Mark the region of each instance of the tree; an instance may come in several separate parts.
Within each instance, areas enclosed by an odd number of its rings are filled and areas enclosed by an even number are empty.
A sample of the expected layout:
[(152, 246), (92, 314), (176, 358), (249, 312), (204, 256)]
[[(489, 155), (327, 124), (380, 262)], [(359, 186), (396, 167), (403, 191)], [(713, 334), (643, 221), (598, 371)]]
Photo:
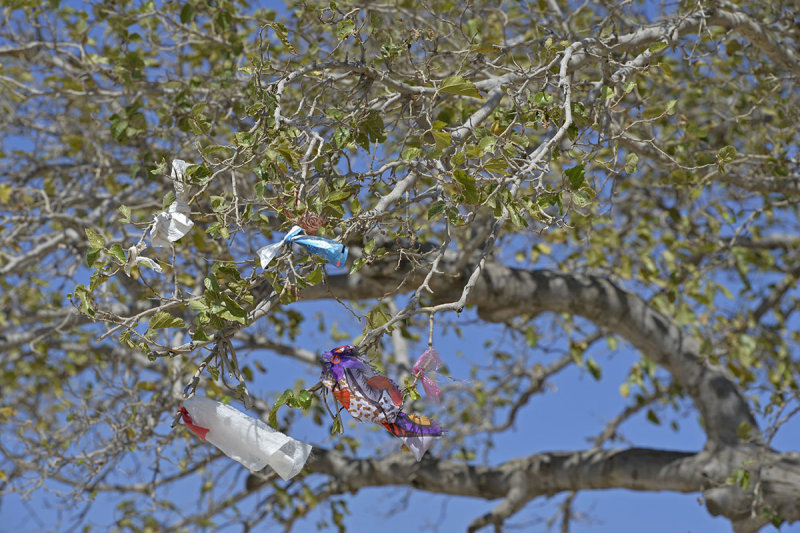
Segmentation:
[[(324, 503), (338, 524), (348, 493), (369, 486), (408, 486), (417, 490), (500, 501), (493, 511), (473, 519), (471, 530), (502, 524), (540, 496), (566, 492), (564, 523), (569, 524), (571, 494), (596, 489), (666, 490), (700, 494), (710, 514), (726, 516), (738, 532), (800, 520), (800, 455), (772, 448), (773, 437), (798, 414), (797, 245), (798, 156), (800, 11), (782, 2), (584, 2), (295, 2), (279, 13), (234, 0), (180, 3), (104, 1), (83, 12), (68, 5), (21, 0), (5, 5), (0, 54), (2, 125), (0, 352), (2, 356), (2, 490), (28, 496), (55, 490), (59, 499), (84, 501), (68, 518), (82, 524), (96, 497), (118, 503), (117, 526), (152, 530), (220, 524), (231, 510), (245, 529), (268, 519), (290, 525)], [(315, 450), (303, 474), (287, 485), (266, 471), (226, 486), (221, 481), (234, 464), (172, 423), (184, 393), (200, 391), (272, 420), (285, 432), (309, 419), (324, 429), (332, 424), (322, 402), (303, 393), (317, 381), (316, 354), (304, 345), (316, 322), (330, 337), (319, 353), (352, 338), (392, 376), (409, 376), (411, 352), (428, 340), (500, 326), (505, 336), (485, 347), (492, 364), (474, 364), (470, 380), (448, 383), (440, 421), (451, 429), (442, 447), (418, 464), (408, 454), (361, 450), (349, 431)], [(628, 404), (586, 450), (525, 455), (499, 464), (478, 460), (556, 374), (576, 365), (602, 380), (601, 354), (613, 349), (631, 358), (628, 379), (618, 385)], [(621, 438), (624, 421), (643, 413), (656, 425), (689, 408), (707, 436), (705, 447), (691, 452), (631, 447)], [(287, 253), (262, 270), (254, 253), (297, 223), (348, 245), (347, 270), (332, 270), (315, 256)], [(180, 239), (161, 248), (150, 245), (155, 216), (172, 206), (177, 195), (194, 226)], [(304, 361), (281, 397), (265, 376), (278, 356)], [(359, 320), (362, 331), (341, 331), (330, 313), (314, 319), (312, 302), (327, 300)], [(208, 498), (207, 510), (184, 514), (169, 494), (189, 485)], [(177, 159), (187, 160), (185, 172), (170, 173)]]

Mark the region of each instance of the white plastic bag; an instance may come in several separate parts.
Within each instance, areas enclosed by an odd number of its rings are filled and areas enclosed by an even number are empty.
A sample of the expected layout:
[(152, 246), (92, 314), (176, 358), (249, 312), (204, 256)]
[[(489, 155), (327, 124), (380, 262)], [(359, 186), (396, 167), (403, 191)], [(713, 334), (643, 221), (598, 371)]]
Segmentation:
[(227, 455), (242, 464), (252, 472), (260, 471), (267, 465), (271, 466), (282, 479), (287, 480), (298, 474), (304, 466), (312, 447), (305, 443), (296, 440), (276, 430), (260, 420), (249, 416), (230, 406), (207, 398), (194, 396), (184, 401), (184, 420), (189, 428), (202, 439), (212, 443)]
[(178, 240), (188, 233), (194, 225), (193, 221), (189, 218), (190, 208), (188, 204), (189, 192), (185, 183), (185, 172), (188, 165), (185, 161), (177, 159), (173, 160), (171, 176), (175, 192), (175, 200), (166, 211), (156, 215), (150, 231), (150, 238), (152, 247), (165, 247)]

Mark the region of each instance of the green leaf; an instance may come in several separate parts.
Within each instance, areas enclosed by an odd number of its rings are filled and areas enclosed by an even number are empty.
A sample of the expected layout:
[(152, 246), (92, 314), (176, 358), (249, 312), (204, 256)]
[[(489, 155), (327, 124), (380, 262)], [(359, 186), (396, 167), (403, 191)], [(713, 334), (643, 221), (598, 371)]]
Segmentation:
[(454, 179), (461, 185), (464, 196), (464, 200), (468, 203), (476, 204), (479, 203), (480, 197), (476, 185), (476, 179), (462, 170), (458, 169), (453, 172)]
[(351, 132), (349, 128), (343, 127), (338, 127), (334, 132), (332, 139), (334, 145), (338, 148), (343, 148), (349, 144), (351, 137)]
[(401, 159), (405, 161), (413, 160), (417, 158), (421, 154), (422, 150), (421, 148), (412, 146), (408, 146), (410, 147), (405, 148), (401, 155)]
[(164, 312), (157, 312), (148, 320), (148, 329), (162, 329), (176, 327), (184, 327), (184, 323), (181, 318), (172, 316), (170, 313)]
[(246, 324), (248, 314), (241, 306), (232, 299), (226, 295), (222, 295), (222, 302), (225, 310), (218, 315), (224, 319), (238, 322), (244, 324)]
[(286, 389), (281, 395), (275, 402), (272, 407), (269, 414), (268, 420), (269, 424), (273, 427), (277, 427), (278, 424), (277, 419), (277, 412), (280, 407), (287, 404), (291, 402), (295, 402), (294, 393), (292, 389)]
[(668, 43), (661, 41), (663, 42), (658, 42), (651, 45), (648, 49), (650, 52), (655, 53), (660, 51), (668, 47)]
[(352, 195), (351, 191), (345, 190), (338, 190), (330, 193), (330, 195), (325, 199), (326, 203), (332, 203), (341, 204), (345, 200), (351, 197)]
[(210, 197), (212, 209), (213, 212), (222, 212), (228, 207), (224, 198), (226, 197), (213, 195)]
[(428, 220), (430, 221), (434, 219), (439, 215), (445, 210), (446, 205), (444, 201), (439, 200), (433, 203), (429, 209), (427, 215)]
[(238, 145), (245, 147), (250, 147), (254, 145), (256, 141), (258, 136), (258, 132), (241, 131), (235, 133), (235, 139)]
[(457, 208), (454, 206), (448, 206), (445, 210), (445, 214), (447, 218), (451, 224), (456, 225), (460, 223), (459, 213)]
[(442, 150), (448, 147), (451, 141), (451, 136), (449, 133), (440, 131), (430, 131), (434, 139), (434, 142), (437, 150)]
[(404, 387), (403, 389), (407, 395), (409, 400), (414, 400), (421, 399), (421, 396), (417, 390), (416, 385), (412, 386), (410, 377), (406, 377), (404, 383)]
[(342, 40), (348, 37), (352, 33), (355, 26), (353, 20), (348, 19), (340, 22), (337, 26), (337, 30), (336, 35), (338, 40)]
[(134, 348), (136, 344), (130, 337), (132, 331), (126, 330), (120, 334), (119, 339), (119, 343), (123, 346), (130, 348)]
[(211, 144), (201, 148), (200, 150), (202, 154), (207, 156), (217, 152), (223, 151), (227, 151), (228, 153), (232, 153), (232, 148), (228, 146), (216, 144)]
[(732, 161), (737, 157), (738, 153), (735, 147), (728, 145), (719, 150), (716, 157), (719, 163), (727, 163)]
[(297, 400), (298, 406), (304, 410), (308, 409), (311, 405), (313, 398), (311, 394), (308, 390), (303, 389), (298, 392), (297, 396)]
[(121, 205), (118, 209), (120, 213), (122, 216), (121, 222), (124, 223), (130, 223), (131, 219), (131, 211), (129, 207), (125, 205)]
[(289, 52), (293, 54), (297, 53), (296, 49), (288, 39), (288, 31), (285, 25), (281, 23), (277, 22), (271, 22), (266, 24), (267, 26), (272, 28), (276, 35)]
[(657, 415), (652, 409), (648, 409), (647, 412), (646, 416), (647, 420), (651, 422), (656, 425), (660, 425), (662, 423), (661, 422)]
[(535, 95), (534, 100), (537, 105), (541, 107), (545, 107), (549, 105), (553, 102), (553, 96), (547, 94), (543, 92), (539, 92)]
[(281, 406), (285, 405), (294, 399), (294, 391), (291, 389), (286, 389), (279, 397), (274, 403), (271, 410), (275, 411)]
[(592, 199), (589, 193), (586, 189), (582, 189), (573, 193), (572, 197), (575, 204), (579, 207), (586, 207), (592, 203)]
[(121, 117), (115, 113), (109, 119), (110, 125), (111, 123), (110, 130), (113, 138), (120, 142), (124, 141), (126, 136), (125, 133), (128, 126), (128, 122), (127, 118)]
[(97, 249), (101, 249), (105, 246), (105, 241), (104, 237), (90, 228), (85, 228), (85, 233), (88, 239), (91, 248)]
[(358, 124), (359, 130), (358, 141), (365, 149), (369, 149), (369, 142), (380, 143), (385, 141), (387, 137), (385, 131), (385, 126), (382, 118), (379, 112), (375, 110), (371, 110), (363, 120)]
[(12, 187), (7, 184), (0, 184), (0, 204), (4, 204), (9, 203), (11, 197)]
[(336, 435), (343, 434), (343, 428), (341, 418), (340, 416), (336, 416), (333, 421), (330, 430), (330, 435)]
[(218, 282), (215, 276), (213, 275), (204, 279), (204, 285), (205, 289), (214, 295), (216, 295), (219, 293), (220, 289)]
[(481, 152), (486, 153), (493, 153), (495, 149), (497, 142), (497, 138), (493, 136), (489, 135), (480, 140), (478, 144), (478, 148)]
[(740, 43), (734, 39), (732, 39), (726, 42), (726, 54), (730, 57), (734, 56), (736, 53), (742, 49), (742, 47)]
[(92, 267), (95, 263), (98, 257), (101, 250), (99, 249), (89, 247), (86, 252), (86, 263), (88, 267)]
[(182, 24), (186, 24), (190, 22), (194, 13), (194, 7), (190, 3), (186, 3), (182, 8), (180, 12), (180, 20)]
[(627, 81), (624, 87), (624, 92), (627, 94), (631, 92), (636, 86), (636, 82), (632, 81)]
[(207, 118), (202, 113), (198, 113), (190, 118), (190, 127), (191, 131), (197, 135), (201, 135), (209, 132), (211, 128), (211, 125)]
[(189, 165), (186, 170), (186, 177), (190, 178), (193, 183), (200, 184), (205, 183), (209, 177), (213, 174), (210, 168), (205, 165)]
[(306, 276), (305, 281), (310, 285), (316, 285), (322, 282), (323, 278), (322, 266), (320, 264), (316, 269)]
[(362, 257), (360, 257), (355, 260), (349, 272), (349, 274), (354, 274), (352, 273), (358, 272), (363, 265), (366, 264), (366, 259)]
[(461, 151), (451, 156), (451, 167), (460, 167), (466, 162), (467, 158), (466, 151)]
[(363, 252), (364, 255), (370, 255), (374, 249), (375, 243), (375, 239), (371, 239), (369, 242), (364, 245)]
[[(506, 204), (507, 210), (511, 222), (516, 228), (527, 227), (527, 221), (521, 217), (516, 206), (512, 204)], [(456, 224), (451, 218), (451, 223)], [(448, 216), (449, 214), (449, 207), (448, 209)]]
[(579, 164), (574, 167), (565, 170), (566, 175), (570, 181), (570, 185), (573, 190), (579, 189), (584, 182), (585, 174), (585, 168), (584, 164)]
[(370, 328), (373, 329), (379, 328), (388, 322), (390, 318), (383, 310), (381, 307), (376, 307), (368, 312), (367, 317), (367, 322)]
[(615, 336), (611, 335), (607, 335), (606, 340), (607, 344), (610, 350), (616, 350), (618, 346), (618, 340)]
[(600, 366), (596, 362), (593, 358), (588, 358), (586, 361), (586, 367), (589, 371), (595, 380), (599, 381), (602, 377), (602, 370)]
[(737, 429), (737, 435), (741, 440), (746, 441), (750, 438), (752, 431), (752, 427), (748, 424), (749, 423), (742, 421)]
[(749, 488), (750, 484), (750, 476), (749, 472), (745, 470), (740, 468), (736, 468), (732, 477), (732, 482), (738, 485), (745, 490)]
[(203, 298), (203, 300), (192, 299), (194, 300), (189, 301), (189, 307), (193, 310), (198, 312), (207, 311), (209, 310), (209, 307)]
[(205, 332), (204, 328), (198, 327), (192, 336), (192, 340), (200, 342), (205, 342), (211, 340), (211, 337)]
[(484, 170), (494, 172), (499, 172), (503, 174), (507, 174), (506, 170), (508, 166), (507, 162), (501, 158), (494, 158), (487, 161), (484, 165)]
[(115, 243), (108, 250), (110, 255), (115, 259), (116, 259), (119, 264), (126, 264), (127, 260), (125, 253), (122, 247), (119, 243)]
[(639, 157), (636, 153), (627, 153), (625, 160), (625, 171), (629, 174), (635, 173), (637, 168)]
[(665, 113), (668, 115), (672, 115), (674, 114), (677, 103), (677, 99), (673, 99), (669, 101), (668, 101), (667, 105), (665, 109)]
[(439, 87), (439, 91), (452, 94), (480, 98), (482, 97), (474, 84), (460, 76), (457, 75), (449, 77), (442, 81)]
[(91, 317), (95, 317), (95, 310), (92, 302), (90, 298), (89, 290), (82, 284), (80, 284), (75, 287), (74, 294), (80, 299), (81, 303), (81, 307), (84, 312)]
[(573, 116), (580, 120), (576, 120), (577, 125), (582, 126), (582, 120), (588, 120), (589, 116), (588, 112), (584, 103), (580, 102), (572, 102), (572, 108)]
[(175, 200), (175, 194), (174, 190), (169, 190), (164, 196), (162, 200), (162, 208), (165, 212)]

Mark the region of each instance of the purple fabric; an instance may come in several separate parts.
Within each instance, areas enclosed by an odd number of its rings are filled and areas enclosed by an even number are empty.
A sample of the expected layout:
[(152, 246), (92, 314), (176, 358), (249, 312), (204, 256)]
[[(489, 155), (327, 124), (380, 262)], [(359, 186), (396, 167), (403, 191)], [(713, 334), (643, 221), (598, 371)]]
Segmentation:
[(352, 369), (363, 369), (364, 367), (363, 363), (362, 363), (353, 357), (341, 356), (339, 364), (331, 364), (331, 370), (334, 376), (337, 381), (342, 378), (345, 368)]
[[(330, 370), (337, 382), (343, 377), (345, 368), (350, 369), (364, 369), (365, 367), (363, 363), (354, 355), (354, 349), (348, 352), (352, 355), (347, 355), (344, 353), (335, 353), (336, 349), (322, 354), (323, 364), (327, 370)], [(337, 357), (340, 359), (336, 364), (331, 360)]]
[(394, 422), (395, 425), (402, 430), (403, 436), (441, 436), (445, 432), (443, 429), (435, 420), (426, 418), (428, 424), (424, 425), (415, 423), (406, 413), (400, 412)]
[[(359, 357), (357, 349), (353, 346), (345, 345), (321, 354), (320, 361), (323, 367), (322, 382), (325, 387), (333, 392), (336, 398), (357, 421), (380, 423), (393, 435), (400, 439), (419, 462), (429, 448), (446, 432), (437, 422), (424, 416), (409, 415), (403, 412), (403, 395), (396, 383), (381, 373), (373, 366)], [(424, 371), (438, 369), (441, 362), (435, 350), (428, 350), (421, 357), (414, 369), (417, 376), (423, 383), (429, 395), (434, 395), (430, 386), (437, 390), (431, 379), (424, 375)]]

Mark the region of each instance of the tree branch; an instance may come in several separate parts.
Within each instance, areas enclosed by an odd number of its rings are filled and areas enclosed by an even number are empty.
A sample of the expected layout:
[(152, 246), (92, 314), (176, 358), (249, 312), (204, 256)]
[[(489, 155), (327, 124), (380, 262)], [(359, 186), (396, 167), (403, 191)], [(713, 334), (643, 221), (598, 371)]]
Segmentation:
[[(714, 451), (705, 450), (697, 453), (640, 448), (537, 453), (526, 457), (513, 459), (494, 467), (471, 465), (427, 457), (417, 464), (408, 454), (395, 454), (379, 459), (357, 459), (336, 451), (315, 448), (307, 464), (309, 471), (328, 475), (334, 480), (336, 492), (356, 491), (362, 488), (381, 486), (411, 486), (417, 489), (435, 493), (474, 497), (489, 500), (513, 498), (507, 505), (517, 510), (536, 497), (554, 495), (560, 492), (617, 488), (641, 491), (705, 492), (707, 505), (711, 514), (721, 514), (737, 521), (750, 520), (753, 494), (727, 482), (735, 469), (756, 463), (764, 466), (757, 472), (763, 488), (759, 507), (767, 506), (788, 522), (800, 520), (800, 507), (795, 506), (800, 494), (800, 457), (796, 454), (781, 454), (748, 444)], [(499, 508), (472, 522), (477, 527), (497, 523), (505, 508)], [(249, 486), (254, 490), (261, 486), (255, 479), (249, 479)]]
[[(545, 270), (527, 270), (508, 267), (496, 262), (487, 262), (466, 304), (475, 306), (480, 317), (489, 322), (505, 322), (515, 317), (546, 312), (567, 313), (583, 317), (623, 337), (639, 350), (669, 371), (677, 382), (690, 394), (702, 416), (709, 444), (735, 444), (739, 441), (737, 430), (744, 423), (756, 429), (756, 422), (742, 393), (721, 367), (713, 365), (702, 358), (699, 351), (699, 342), (650, 306), (639, 296), (618, 286), (608, 279), (596, 276), (571, 274)], [(302, 292), (305, 298), (328, 298), (330, 294), (351, 299), (381, 298), (392, 285), (408, 292), (420, 284), (426, 264), (409, 272), (402, 268), (390, 270), (381, 267), (365, 269), (356, 274), (331, 276), (327, 287), (312, 287)], [(435, 300), (448, 302), (458, 299), (471, 269), (454, 270), (458, 254), (447, 254), (438, 267), (445, 275), (435, 277), (430, 284)], [(410, 269), (410, 262), (403, 265)]]

